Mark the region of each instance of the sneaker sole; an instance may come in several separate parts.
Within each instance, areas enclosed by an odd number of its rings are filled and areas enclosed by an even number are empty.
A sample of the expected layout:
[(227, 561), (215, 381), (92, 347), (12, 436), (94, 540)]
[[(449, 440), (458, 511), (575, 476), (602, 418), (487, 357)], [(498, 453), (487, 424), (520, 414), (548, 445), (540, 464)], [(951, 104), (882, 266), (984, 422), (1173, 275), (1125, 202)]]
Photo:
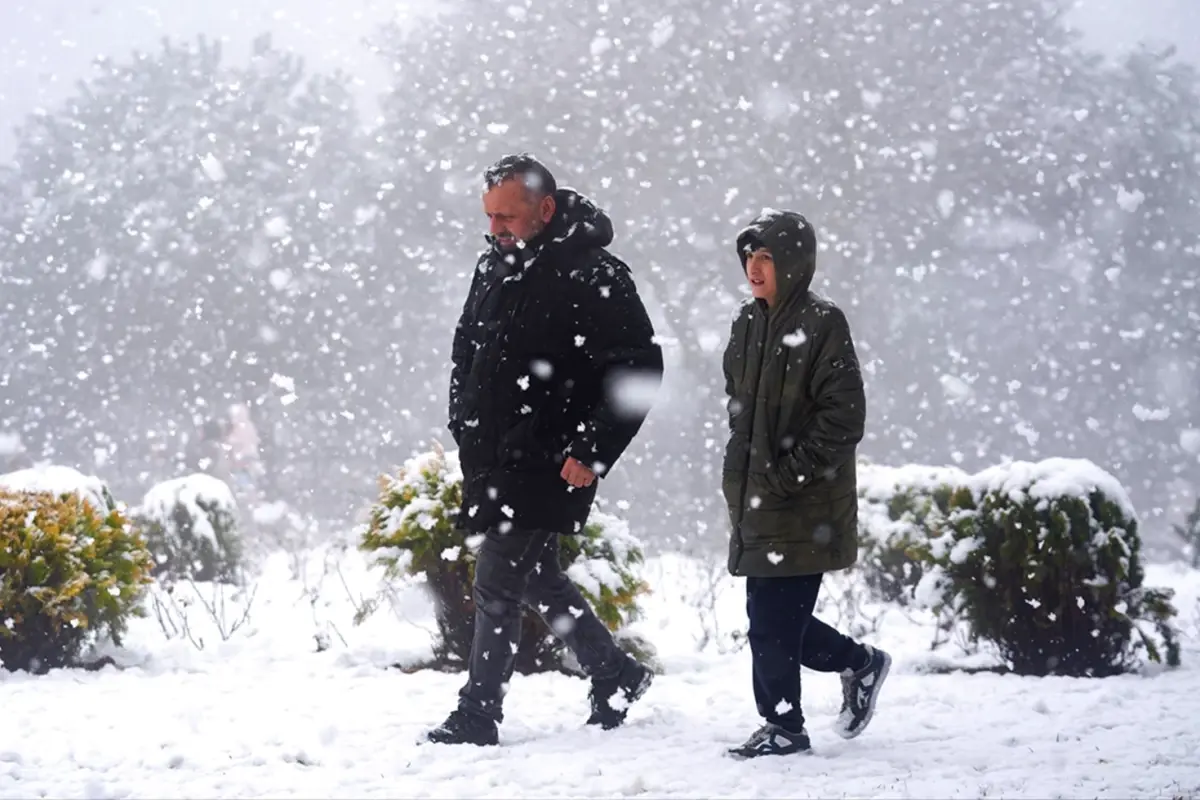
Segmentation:
[(856, 731), (852, 731), (840, 725), (835, 725), (835, 732), (842, 738), (846, 740), (854, 739), (863, 733), (869, 725), (874, 715), (877, 701), (883, 686), (889, 674), (892, 663), (892, 657), (885, 652), (883, 665), (868, 704), (867, 711), (861, 724)]
[(724, 753), (725, 757), (738, 761), (747, 761), (759, 758), (782, 758), (814, 755), (813, 749), (809, 748), (787, 753), (755, 753), (751, 755), (727, 749)]
[(422, 736), (417, 739), (416, 743), (418, 746), (427, 745), (458, 746), (495, 747), (499, 745), (498, 740), (494, 741), (489, 740), (484, 742), (480, 742), (459, 740), (448, 741), (431, 738), (427, 736)]

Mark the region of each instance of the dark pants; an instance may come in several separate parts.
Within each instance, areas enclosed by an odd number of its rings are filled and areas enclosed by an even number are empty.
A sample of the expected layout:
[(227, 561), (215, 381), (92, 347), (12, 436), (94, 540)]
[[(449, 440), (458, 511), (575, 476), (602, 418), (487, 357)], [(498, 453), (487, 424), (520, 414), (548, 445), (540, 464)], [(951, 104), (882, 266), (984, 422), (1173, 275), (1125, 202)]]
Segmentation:
[(460, 692), (460, 708), (501, 721), (503, 696), (514, 670), (515, 656), (521, 629), (522, 603), (535, 610), (560, 639), (573, 651), (582, 669), (595, 680), (616, 678), (627, 658), (574, 584), (560, 568), (558, 534), (553, 532), (510, 529), (506, 534), (493, 529), (488, 531), (477, 555), (473, 594), (476, 610), (468, 680)]
[(823, 574), (802, 576), (774, 578), (747, 578), (747, 612), (749, 620), (748, 640), (751, 648), (754, 696), (759, 713), (767, 722), (777, 724), (789, 731), (798, 732), (805, 726), (801, 708), (801, 666), (820, 672), (839, 672), (864, 666), (868, 657), (865, 648), (813, 616)]

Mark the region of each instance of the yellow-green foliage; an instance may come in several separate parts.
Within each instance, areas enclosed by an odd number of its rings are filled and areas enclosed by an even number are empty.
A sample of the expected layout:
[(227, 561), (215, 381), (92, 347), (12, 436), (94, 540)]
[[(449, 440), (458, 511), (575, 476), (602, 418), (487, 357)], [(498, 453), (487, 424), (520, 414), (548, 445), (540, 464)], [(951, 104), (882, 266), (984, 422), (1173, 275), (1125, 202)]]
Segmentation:
[[(994, 643), (1014, 670), (1020, 674), (1098, 676), (1121, 673), (1135, 666), (1137, 652), (1144, 648), (1152, 662), (1164, 659), (1158, 644), (1164, 646), (1167, 664), (1179, 664), (1179, 648), (1171, 620), (1175, 612), (1170, 602), (1173, 591), (1144, 588), (1137, 518), (1123, 490), (1113, 477), (1086, 461), (1053, 459), (1034, 464), (1019, 462), (982, 471), (952, 494), (940, 533), (924, 551), (928, 576), (918, 593), (932, 596), (933, 604), (968, 622), (973, 637)], [(1155, 635), (1143, 631), (1139, 621), (1152, 625)]]
[(580, 536), (560, 536), (560, 564), (592, 606), (598, 618), (612, 631), (619, 631), (641, 617), (637, 598), (649, 591), (636, 570), (644, 561), (643, 553), (623, 521), (609, 514), (593, 510)]
[(30, 669), (36, 671), (72, 665), (89, 639), (107, 633), (118, 643), (130, 616), (142, 616), (140, 599), (145, 585), (150, 582), (151, 559), (141, 538), (129, 530), (117, 509), (97, 509), (74, 494), (0, 491), (0, 662), (9, 670)]
[[(455, 519), (461, 506), (462, 474), (442, 450), (409, 460), (394, 477), (380, 476), (378, 501), (372, 506), (369, 522), (360, 542), (361, 549), (375, 552), (379, 564), (385, 566), (389, 579), (440, 570), (448, 547), (462, 547), (461, 536), (456, 532)], [(467, 555), (457, 551), (449, 561), (466, 561)]]
[[(465, 662), (473, 635), (474, 609), (471, 589), (474, 577), (475, 551), (482, 537), (469, 537), (454, 524), (461, 505), (462, 476), (455, 454), (438, 449), (409, 460), (394, 477), (380, 478), (379, 495), (359, 544), (362, 550), (372, 552), (390, 580), (403, 580), (422, 575), (435, 599), (441, 638), (437, 655), (444, 665)], [(636, 572), (643, 559), (641, 549), (620, 520), (596, 511), (580, 536), (560, 536), (560, 563), (609, 630), (618, 631), (639, 617), (638, 598), (648, 590)], [(561, 668), (563, 652), (560, 644), (536, 614), (526, 613), (516, 668), (522, 673)], [(369, 603), (359, 615), (358, 622), (375, 609)], [(645, 648), (644, 644), (629, 638), (629, 648)]]

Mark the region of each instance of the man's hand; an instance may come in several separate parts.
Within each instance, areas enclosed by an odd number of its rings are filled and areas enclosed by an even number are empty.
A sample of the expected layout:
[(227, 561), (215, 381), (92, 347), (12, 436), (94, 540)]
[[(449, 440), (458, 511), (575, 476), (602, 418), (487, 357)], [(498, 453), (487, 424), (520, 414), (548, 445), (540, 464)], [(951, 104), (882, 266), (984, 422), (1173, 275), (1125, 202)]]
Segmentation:
[(561, 477), (574, 487), (578, 488), (590, 486), (595, 481), (596, 477), (595, 473), (581, 462), (573, 457), (567, 457), (561, 472)]

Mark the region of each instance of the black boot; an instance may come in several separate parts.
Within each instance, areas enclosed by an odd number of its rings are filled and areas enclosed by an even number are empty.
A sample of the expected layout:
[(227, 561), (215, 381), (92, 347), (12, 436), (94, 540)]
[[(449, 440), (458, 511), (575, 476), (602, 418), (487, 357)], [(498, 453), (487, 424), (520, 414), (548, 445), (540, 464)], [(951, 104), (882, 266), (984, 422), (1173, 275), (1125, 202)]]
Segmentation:
[(592, 712), (587, 721), (587, 725), (599, 725), (607, 731), (620, 726), (624, 721), (630, 706), (644, 695), (653, 681), (653, 671), (630, 658), (619, 674), (612, 678), (600, 680), (594, 679), (589, 694)]
[(727, 750), (730, 755), (741, 759), (745, 759), (771, 755), (790, 755), (811, 752), (811, 745), (808, 735), (803, 728), (798, 732), (792, 732), (772, 723), (767, 723), (752, 735), (743, 745)]
[(455, 709), (442, 724), (426, 733), (425, 738), (427, 742), (443, 744), (471, 744), (479, 746), (490, 746), (498, 744), (498, 727), (495, 721), (487, 717), (459, 709)]

